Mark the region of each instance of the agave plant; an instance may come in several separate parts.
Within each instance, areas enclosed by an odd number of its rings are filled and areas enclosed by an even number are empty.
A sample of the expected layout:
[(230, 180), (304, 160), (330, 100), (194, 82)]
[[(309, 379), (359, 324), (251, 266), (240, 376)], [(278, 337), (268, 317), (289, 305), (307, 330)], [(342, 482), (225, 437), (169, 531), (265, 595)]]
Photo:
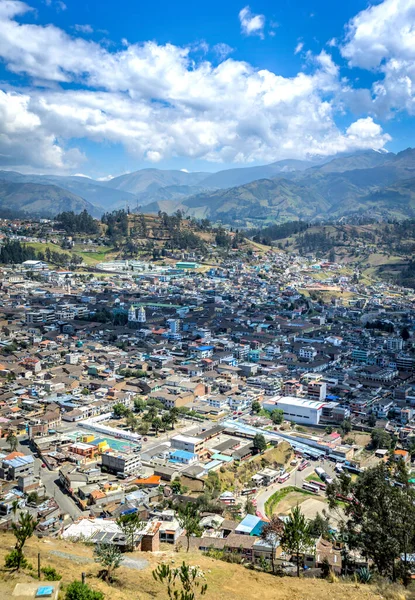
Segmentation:
[(361, 567), (357, 572), (358, 579), (360, 583), (364, 584), (368, 584), (372, 578), (372, 574), (371, 573), (367, 567)]

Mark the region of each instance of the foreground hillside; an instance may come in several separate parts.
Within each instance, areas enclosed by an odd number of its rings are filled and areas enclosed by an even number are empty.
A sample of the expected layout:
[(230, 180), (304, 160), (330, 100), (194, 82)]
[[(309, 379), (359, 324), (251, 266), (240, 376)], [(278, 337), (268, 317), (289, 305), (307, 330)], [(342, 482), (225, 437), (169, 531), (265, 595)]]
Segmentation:
[[(371, 600), (379, 597), (374, 587), (347, 583), (331, 583), (318, 579), (277, 578), (270, 575), (254, 572), (236, 564), (230, 564), (205, 557), (200, 554), (177, 553), (171, 550), (154, 554), (144, 553), (128, 554), (129, 558), (147, 562), (142, 570), (121, 568), (117, 571), (118, 582), (110, 587), (97, 578), (99, 566), (93, 562), (92, 548), (84, 545), (46, 538), (42, 540), (30, 539), (27, 545), (27, 556), (32, 565), (37, 565), (37, 552), (41, 553), (42, 566), (51, 565), (62, 575), (62, 587), (75, 579), (80, 579), (82, 571), (86, 572), (89, 585), (104, 592), (106, 600), (165, 600), (167, 596), (164, 588), (153, 580), (152, 570), (159, 562), (166, 561), (176, 564), (183, 560), (191, 564), (197, 564), (205, 571), (208, 583), (208, 592), (204, 597), (208, 600), (317, 600), (324, 598), (335, 600)], [(33, 580), (27, 573), (11, 574), (3, 569), (0, 572), (0, 598), (10, 597), (16, 583)], [(0, 533), (0, 565), (4, 564), (4, 556), (13, 546), (13, 537), (7, 533)]]

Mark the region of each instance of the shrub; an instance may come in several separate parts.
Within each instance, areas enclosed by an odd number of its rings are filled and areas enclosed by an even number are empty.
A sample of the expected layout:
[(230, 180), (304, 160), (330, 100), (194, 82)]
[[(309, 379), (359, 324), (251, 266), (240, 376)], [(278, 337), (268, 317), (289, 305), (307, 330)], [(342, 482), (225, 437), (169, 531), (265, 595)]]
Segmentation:
[(357, 576), (360, 583), (364, 584), (368, 584), (372, 577), (372, 575), (367, 567), (361, 567), (357, 572)]
[(18, 550), (14, 549), (10, 553), (5, 556), (5, 567), (10, 569), (25, 568), (29, 565), (26, 560)]
[(50, 566), (46, 566), (42, 568), (41, 567), (41, 571), (44, 575), (45, 580), (50, 581), (59, 581), (63, 577), (59, 574), (58, 574), (55, 568)]
[(104, 596), (102, 592), (93, 590), (86, 584), (79, 581), (75, 581), (67, 586), (65, 597), (65, 600), (104, 600)]

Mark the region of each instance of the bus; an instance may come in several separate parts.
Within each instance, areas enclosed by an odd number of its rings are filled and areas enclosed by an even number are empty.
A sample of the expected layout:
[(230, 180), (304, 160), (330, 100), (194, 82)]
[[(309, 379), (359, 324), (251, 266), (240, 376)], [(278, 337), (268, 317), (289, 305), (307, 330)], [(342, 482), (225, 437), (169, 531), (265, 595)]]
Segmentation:
[(301, 463), (298, 468), (298, 471), (302, 471), (303, 470), (309, 466), (310, 466), (310, 463), (308, 461), (305, 461), (301, 462)]
[(319, 488), (321, 490), (325, 491), (326, 489), (326, 484), (320, 481), (313, 481), (313, 484)]
[(281, 475), (280, 475), (278, 479), (278, 483), (283, 483), (289, 479), (290, 475), (290, 473), (285, 473)]
[(319, 487), (315, 485), (314, 484), (314, 483), (303, 482), (302, 487), (304, 489), (313, 493), (318, 494), (319, 492)]
[(246, 488), (241, 491), (241, 495), (251, 495), (256, 493), (257, 492), (257, 488)]

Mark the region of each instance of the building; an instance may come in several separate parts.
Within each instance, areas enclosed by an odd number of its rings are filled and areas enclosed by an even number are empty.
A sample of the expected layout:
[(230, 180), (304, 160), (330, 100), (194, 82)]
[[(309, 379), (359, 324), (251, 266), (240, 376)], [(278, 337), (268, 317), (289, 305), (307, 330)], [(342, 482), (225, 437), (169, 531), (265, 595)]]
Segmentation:
[(327, 391), (327, 383), (320, 381), (311, 381), (308, 385), (307, 391), (307, 395), (312, 398), (320, 401), (325, 400)]
[(177, 450), (182, 450), (188, 452), (192, 454), (199, 454), (203, 452), (204, 440), (201, 438), (189, 436), (178, 435), (171, 438), (171, 447)]
[(276, 409), (282, 409), (284, 412), (284, 419), (290, 421), (300, 424), (311, 425), (318, 425), (321, 419), (324, 403), (319, 401), (287, 396), (288, 397), (278, 397), (272, 398), (268, 401), (264, 401), (263, 408), (271, 412)]
[(109, 471), (116, 474), (125, 475), (138, 474), (141, 468), (141, 464), (140, 457), (136, 454), (132, 453), (124, 454), (117, 454), (105, 453), (101, 455), (102, 467), (106, 468)]
[(390, 352), (397, 352), (403, 349), (403, 339), (400, 337), (390, 337), (386, 339), (387, 350)]
[(146, 322), (146, 314), (144, 306), (132, 304), (129, 309), (128, 314), (128, 325), (131, 327), (139, 327)]

